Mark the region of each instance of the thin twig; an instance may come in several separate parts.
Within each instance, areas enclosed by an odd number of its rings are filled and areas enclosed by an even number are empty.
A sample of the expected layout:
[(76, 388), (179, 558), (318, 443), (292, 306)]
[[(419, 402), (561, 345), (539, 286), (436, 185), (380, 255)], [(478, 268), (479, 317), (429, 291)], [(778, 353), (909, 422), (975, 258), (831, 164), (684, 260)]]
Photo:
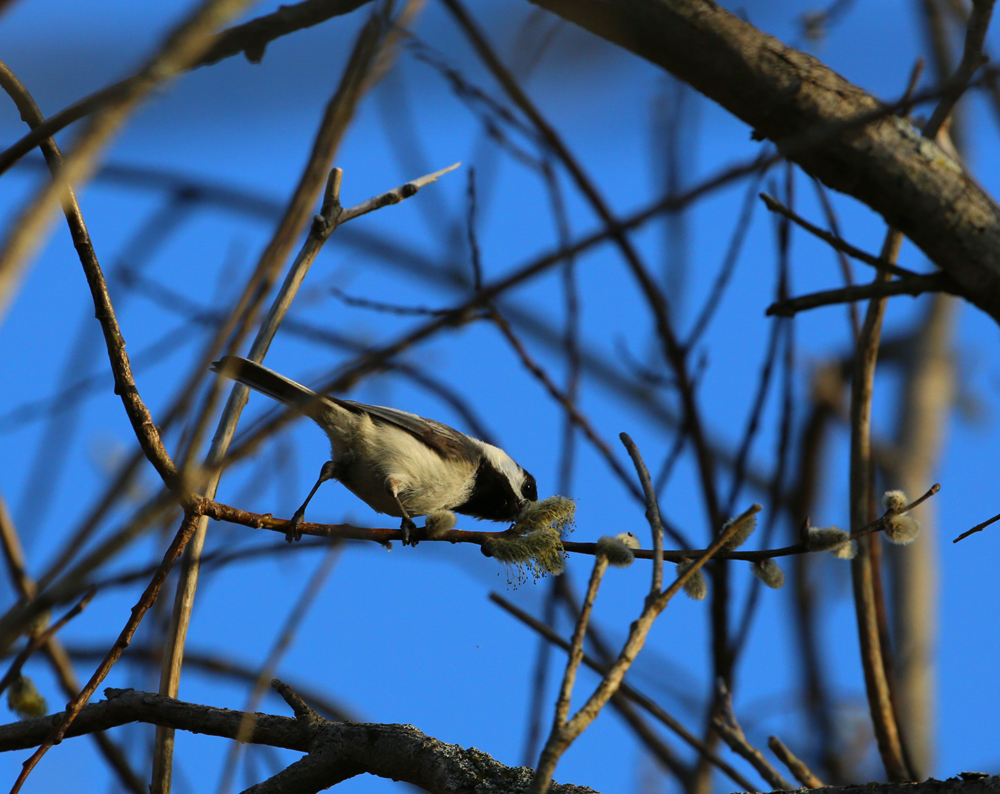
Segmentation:
[[(813, 177), (812, 182), (831, 231), (835, 236), (842, 239), (839, 222), (832, 202), (826, 188), (819, 179)], [(852, 271), (845, 252), (835, 249), (838, 263), (840, 267), (845, 287), (850, 287), (854, 286)], [(848, 305), (848, 316), (853, 340), (855, 344), (860, 333), (860, 318), (858, 308), (853, 302)]]
[(964, 532), (953, 540), (954, 544), (965, 538), (971, 535), (981, 531), (992, 524), (1000, 520), (1000, 514), (999, 514), (983, 522)]
[(4, 314), (33, 253), (42, 244), (51, 214), (66, 196), (72, 185), (79, 189), (92, 174), (98, 156), (147, 94), (194, 63), (211, 45), (214, 33), (231, 18), (241, 12), (250, 0), (206, 0), (177, 25), (158, 50), (126, 85), (93, 115), (75, 142), (73, 149), (52, 180), (42, 188), (19, 214), (0, 250), (0, 315)]
[[(725, 289), (731, 279), (745, 239), (750, 227), (754, 208), (756, 206), (755, 195), (767, 172), (767, 168), (760, 168), (749, 181), (741, 210), (721, 266), (710, 293), (688, 337), (684, 342), (685, 349), (693, 349), (707, 328), (716, 310), (720, 304)], [(766, 155), (762, 153), (760, 159), (762, 163)]]
[(600, 585), (608, 566), (608, 558), (600, 553), (595, 559), (588, 585), (571, 638), (567, 663), (556, 704), (552, 731), (549, 741), (564, 730), (569, 714), (571, 698), (578, 669), (583, 657), (583, 645), (593, 605)]
[(983, 52), (983, 46), (993, 10), (994, 0), (972, 0), (972, 11), (969, 18), (962, 60), (953, 75), (947, 82), (947, 87), (942, 99), (924, 128), (924, 136), (933, 140), (951, 114), (952, 110), (969, 85), (975, 72), (988, 60)]
[(907, 295), (916, 296), (930, 292), (943, 292), (961, 296), (961, 289), (953, 279), (943, 272), (935, 272), (904, 277), (891, 281), (875, 281), (862, 285), (850, 286), (818, 292), (778, 301), (770, 305), (765, 312), (769, 316), (791, 317), (799, 312), (825, 306), (848, 303), (875, 298), (884, 298), (897, 295)]
[(336, 287), (329, 287), (330, 294), (348, 306), (370, 310), (386, 314), (391, 314), (399, 316), (441, 316), (446, 314), (451, 310), (445, 309), (433, 309), (425, 307), (400, 305), (353, 296), (349, 295)]
[(768, 746), (772, 751), (786, 766), (793, 775), (802, 785), (812, 789), (822, 788), (826, 785), (813, 773), (805, 763), (791, 752), (777, 736), (771, 736), (768, 740)]
[(602, 455), (615, 473), (638, 500), (645, 501), (642, 492), (634, 483), (624, 467), (613, 453), (609, 445), (601, 438), (588, 420), (532, 357), (506, 320), (498, 310), (491, 308), (488, 315), (510, 344), (525, 366), (545, 388), (552, 398), (556, 400)]
[(384, 207), (399, 203), (413, 196), (423, 187), (434, 182), (443, 175), (457, 169), (461, 163), (457, 162), (440, 170), (415, 179), (369, 199), (359, 204), (342, 210), (342, 214), (337, 225), (341, 224)]
[[(639, 712), (636, 706), (620, 690), (610, 699), (610, 705), (632, 730), (636, 737), (645, 747), (653, 758), (669, 771), (683, 784), (690, 776), (687, 767)], [(562, 603), (574, 624), (579, 617), (581, 608), (574, 596), (571, 581), (571, 572), (568, 570), (553, 579), (555, 598)], [(600, 663), (607, 666), (614, 662), (614, 655), (592, 618), (587, 625), (587, 636)], [(551, 643), (541, 636), (540, 641), (544, 648), (551, 649)], [(537, 756), (532, 755), (528, 763), (533, 764)], [(552, 626), (552, 621), (547, 625)]]
[(33, 580), (27, 573), (23, 549), (21, 542), (3, 495), (0, 493), (0, 543), (11, 580), (21, 597), (31, 600), (36, 594), (37, 588)]
[(64, 716), (32, 756), (24, 762), (22, 770), (10, 793), (17, 794), (29, 774), (51, 747), (60, 742), (79, 713), (129, 644), (145, 614), (155, 602), (171, 568), (194, 533), (198, 520), (197, 513), (191, 512), (182, 524), (165, 554), (158, 570), (133, 609), (129, 619), (116, 641), (79, 695), (68, 704)]
[(646, 517), (651, 529), (653, 545), (653, 567), (651, 587), (651, 594), (655, 596), (662, 589), (663, 573), (663, 531), (658, 500), (647, 468), (635, 443), (626, 433), (622, 432), (620, 438), (632, 459), (642, 486), (646, 504)]
[(467, 223), (467, 237), (470, 253), (470, 262), (473, 274), (473, 290), (477, 293), (482, 289), (483, 281), (483, 276), (480, 249), (476, 232), (477, 206), (477, 199), (474, 167), (468, 170), (467, 195), (468, 202)]
[(91, 588), (78, 603), (61, 618), (50, 626), (46, 630), (31, 638), (24, 649), (16, 657), (7, 672), (0, 680), (0, 693), (4, 692), (13, 680), (19, 676), (24, 665), (34, 652), (48, 643), (67, 623), (78, 615), (85, 609), (96, 593), (96, 588)]
[[(539, 639), (536, 653), (532, 678), (528, 718), (523, 757), (523, 765), (528, 766), (532, 765), (537, 757), (538, 747), (542, 734), (543, 712), (547, 711), (549, 698), (548, 677), (551, 652), (551, 644), (543, 636)], [(559, 594), (563, 580), (570, 571), (565, 571), (561, 576), (550, 577), (542, 613), (544, 626), (551, 631), (556, 619), (556, 608), (560, 599)], [(584, 664), (588, 663), (585, 655)]]
[(761, 193), (760, 197), (764, 202), (768, 210), (775, 212), (791, 220), (807, 231), (828, 244), (836, 250), (842, 252), (855, 259), (882, 271), (896, 275), (902, 278), (919, 276), (917, 273), (901, 267), (883, 257), (876, 257), (850, 244), (832, 233), (818, 227), (803, 218), (776, 199), (765, 193)]
[[(215, 501), (202, 498), (196, 501), (196, 508), (199, 513), (214, 519), (257, 529), (263, 529), (284, 534), (287, 530), (288, 519), (276, 518), (269, 514), (258, 514), (243, 510)], [(300, 525), (302, 534), (320, 538), (369, 541), (383, 545), (403, 538), (400, 528), (377, 528), (359, 527), (348, 524), (323, 524), (304, 522)], [(750, 561), (801, 554), (814, 553), (804, 541), (786, 547), (753, 551), (737, 551), (722, 550), (713, 554), (714, 558)], [(497, 538), (509, 537), (508, 531), (493, 532), (452, 529), (420, 542), (469, 543), (479, 545), (491, 543)], [(873, 533), (883, 531), (894, 513), (887, 513), (850, 534), (849, 539), (857, 540)], [(664, 550), (662, 555), (665, 561), (676, 562), (699, 557), (707, 553), (708, 549)], [(597, 544), (562, 540), (566, 552), (592, 555), (597, 553)], [(940, 490), (940, 485), (935, 484), (922, 496), (899, 511), (906, 513)], [(636, 549), (632, 551), (636, 558), (653, 560), (654, 552), (648, 549)]]
[(737, 501), (744, 483), (746, 468), (754, 439), (759, 429), (779, 348), (783, 326), (783, 322), (773, 322), (770, 327), (768, 345), (761, 368), (759, 380), (743, 434), (736, 454), (729, 494), (726, 504), (726, 512), (732, 512)]
[[(119, 395), (142, 450), (168, 487), (174, 487), (177, 469), (164, 447), (158, 430), (138, 391), (125, 348), (125, 341), (119, 328), (104, 276), (73, 189), (74, 180), (69, 180), (63, 172), (68, 169), (86, 169), (86, 158), (96, 156), (96, 149), (88, 153), (84, 146), (100, 147), (100, 129), (94, 129), (94, 140), (85, 139), (79, 144), (70, 161), (65, 161), (53, 138), (42, 140), (43, 151), (54, 179), (36, 201), (36, 210), (28, 210), (18, 221), (27, 231), (47, 221), (48, 205), (61, 200), (74, 244), (90, 288), (96, 316), (101, 325), (114, 378), (115, 394)], [(16, 103), (23, 118), (29, 126), (38, 127), (44, 118), (29, 92), (4, 63), (0, 62), (0, 84)], [(5, 273), (13, 275), (15, 269), (26, 266), (32, 242), (12, 240), (10, 236), (5, 247), (6, 254), (0, 254), (0, 314), (9, 295), (5, 295), (5, 289), (13, 289), (11, 282), (4, 286)], [(12, 237), (28, 233), (15, 227)], [(18, 246), (27, 246), (21, 253), (17, 253)], [(79, 180), (83, 180), (85, 173), (79, 170)]]
[(610, 667), (591, 696), (575, 715), (564, 724), (560, 730), (554, 730), (541, 755), (535, 776), (529, 790), (529, 794), (543, 794), (548, 788), (559, 759), (572, 742), (594, 721), (606, 703), (619, 689), (623, 678), (644, 645), (646, 637), (653, 624), (674, 596), (724, 544), (733, 534), (742, 528), (742, 522), (761, 509), (760, 505), (754, 505), (719, 534), (709, 549), (678, 577), (671, 586), (654, 598), (647, 598), (640, 616), (631, 625), (628, 638), (615, 662)]
[[(219, 794), (228, 794), (232, 784), (240, 751), (252, 734), (257, 721), (256, 712), (271, 683), (279, 663), (329, 576), (343, 549), (342, 545), (331, 545), (297, 600), (287, 618), (280, 634), (276, 639), (252, 686), (243, 711), (243, 717), (235, 740), (227, 757), (218, 789)], [(283, 689), (279, 691), (285, 697)]]
[(748, 761), (773, 790), (791, 790), (796, 788), (780, 774), (755, 747), (750, 744), (738, 722), (732, 708), (731, 696), (725, 684), (720, 680), (718, 684), (718, 709), (713, 718), (713, 725), (715, 729), (732, 750)]

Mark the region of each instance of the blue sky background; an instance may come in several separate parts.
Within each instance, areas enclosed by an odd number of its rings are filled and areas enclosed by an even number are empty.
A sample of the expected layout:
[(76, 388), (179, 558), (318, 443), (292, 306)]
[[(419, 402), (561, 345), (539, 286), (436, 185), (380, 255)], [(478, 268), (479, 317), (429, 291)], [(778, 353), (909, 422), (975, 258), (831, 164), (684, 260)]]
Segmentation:
[[(425, 543), (414, 549), (348, 545), (279, 668), (278, 677), (327, 691), (365, 721), (411, 723), (439, 740), (480, 748), (506, 764), (521, 764), (536, 639), (485, 598), (494, 589), (537, 616), (547, 584), (508, 585), (506, 573), (474, 547)], [(442, 264), (448, 259), (442, 231), (450, 222), (463, 232), (467, 167), (475, 166), (480, 187), (479, 235), (486, 279), (495, 279), (558, 243), (548, 198), (536, 176), (510, 158), (485, 155), (480, 125), (434, 71), (405, 52), (396, 71), (365, 100), (338, 154), (345, 206), (459, 160), (464, 166), (405, 202), (338, 230), (320, 256), (290, 317), (383, 343), (415, 321), (343, 305), (329, 297), (329, 287), (391, 303), (438, 307), (463, 299), (358, 248), (358, 233), (374, 235)], [(270, 236), (276, 210), (289, 197), (365, 10), (272, 43), (259, 66), (238, 57), (192, 72), (150, 100), (109, 150), (106, 163), (154, 168), (243, 191), (264, 205), (255, 215), (209, 206), (190, 215), (144, 265), (143, 275), (206, 308), (227, 307)], [(981, 718), (1000, 709), (997, 670), (996, 530), (951, 545), (952, 537), (995, 513), (996, 413), (1000, 380), (996, 324), (973, 309), (962, 308), (956, 341), (960, 396), (939, 469), (938, 530), (920, 539), (939, 550), (941, 577), (937, 778), (968, 770), (997, 771), (996, 737)], [(58, 392), (72, 338), (85, 327), (90, 349), (68, 367), (76, 377), (97, 374), (102, 385), (84, 400), (65, 445), (65, 467), (38, 501), (27, 490), (46, 423), (0, 421), (0, 484), (37, 575), (94, 502), (113, 464), (136, 445), (112, 383), (87, 287), (64, 225), (57, 224), (0, 327), (3, 382), (0, 416)], [(651, 101), (669, 82), (659, 69), (564, 25), (527, 86), (617, 213), (626, 214), (658, 196)], [(49, 114), (135, 68), (189, 5), (21, 0), (0, 17), (0, 54)], [(473, 405), (492, 437), (537, 476), (542, 494), (557, 490), (562, 416), (491, 326), (479, 324), (446, 334), (403, 357), (432, 370)], [(191, 323), (112, 278), (138, 228), (166, 203), (164, 190), (101, 177), (82, 193), (81, 205), (115, 300), (140, 392), (156, 418), (169, 404), (201, 347)], [(759, 205), (733, 280), (699, 351), (707, 356), (699, 394), (710, 434), (731, 449), (741, 437), (764, 353), (775, 280), (773, 222)], [(203, 574), (187, 646), (259, 667), (324, 551), (308, 540), (298, 549)], [(819, 59), (881, 98), (897, 98), (923, 45), (913, 5), (887, 0), (856, 6), (813, 51)], [(736, 711), (755, 743), (776, 732), (793, 747), (803, 724), (792, 707), (798, 680), (789, 630), (790, 592), (763, 592), (754, 632), (737, 671)], [(660, 619), (630, 678), (698, 733), (700, 717), (687, 706), (710, 687), (706, 604), (677, 599)], [(584, 345), (626, 370), (628, 359), (652, 361), (651, 320), (615, 249), (605, 244), (579, 258)], [(289, 516), (304, 496), (328, 450), (323, 433), (301, 420), (252, 460), (226, 474), (218, 498), (249, 510)], [(638, 790), (654, 770), (618, 718), (608, 711), (564, 756), (555, 778), (611, 793)], [(684, 291), (672, 297), (678, 325), (686, 334), (711, 288), (747, 187), (741, 183), (712, 194), (688, 214), (689, 263)], [(649, 545), (643, 511), (583, 439), (569, 495), (578, 501), (576, 541), (631, 529)], [(823, 617), (824, 663), (850, 719), (866, 719), (847, 564), (824, 561), (830, 608)], [(692, 96), (686, 181), (689, 185), (760, 152), (747, 127), (707, 100)], [(584, 382), (580, 406), (624, 462), (616, 434), (628, 431), (654, 469), (672, 445), (674, 433), (590, 378)], [(89, 741), (75, 738), (52, 750), (29, 779), (25, 791), (115, 788)], [(807, 313), (796, 320), (796, 389), (806, 389), (810, 365), (845, 352), (850, 336), (842, 307)], [(61, 634), (67, 643), (109, 646), (144, 585), (107, 589)], [(178, 733), (175, 791), (215, 791), (230, 742)], [(649, 566), (608, 574), (594, 616), (617, 643), (641, 608)], [(313, 382), (347, 359), (346, 354), (280, 332), (266, 363), (298, 381)], [(441, 399), (397, 377), (376, 377), (351, 393), (359, 400), (392, 405), (470, 429)], [(439, 5), (431, 3), (415, 28), (419, 36), (492, 93), (500, 95)], [(707, 535), (693, 462), (683, 459), (661, 498), (665, 516), (701, 544)], [(840, 284), (836, 263), (826, 248), (795, 232), (792, 250), (792, 293), (799, 294)], [(968, 115), (969, 165), (985, 189), (997, 195), (996, 122), (975, 99)], [(847, 524), (846, 434), (841, 426), (826, 461), (827, 483), (816, 525)], [(309, 510), (311, 520), (390, 526), (333, 483), (321, 489)], [(798, 39), (797, 19), (812, 4), (750, 2), (739, 8), (754, 24), (786, 41)], [(504, 53), (534, 7), (490, 1), (472, 9)], [(179, 697), (208, 705), (244, 708), (247, 688), (187, 671)], [(558, 329), (563, 313), (557, 269), (510, 295)], [(835, 203), (851, 243), (877, 252), (885, 226), (870, 210), (838, 195)], [(42, 176), (36, 162), (4, 174), (0, 205), (5, 226)], [(280, 535), (213, 523), (206, 550), (279, 544)], [(171, 519), (102, 573), (109, 574), (158, 559), (177, 526)], [(772, 393), (752, 462), (763, 473), (772, 469), (779, 409)], [(158, 673), (127, 663), (127, 655), (103, 685), (156, 690)], [(879, 434), (891, 435), (896, 382), (890, 374), (880, 379), (875, 405)], [(634, 237), (652, 267), (663, 267), (663, 226), (651, 223)], [(564, 181), (574, 237), (597, 229), (596, 218)], [(890, 302), (886, 334), (909, 327), (922, 304), (902, 297)], [(297, 757), (292, 752), (253, 753), (247, 785)], [(140, 769), (152, 731), (128, 728), (116, 732)], [(44, 663), (35, 660), (27, 669), (55, 710), (63, 701)], [(10, 102), (0, 102), (0, 142), (11, 143), (25, 130)], [(822, 217), (811, 187), (799, 173), (797, 210), (815, 221)], [(27, 753), (0, 755), (0, 786), (12, 783)], [(396, 784), (364, 776), (341, 785), (340, 791), (389, 791)], [(136, 636), (145, 645), (169, 614), (169, 599)], [(167, 336), (177, 343), (172, 354), (145, 364), (144, 352)], [(533, 355), (565, 377), (553, 353), (525, 335)], [(572, 557), (567, 566), (578, 587), (589, 575), (590, 559)], [(418, 143), (426, 163), (399, 155), (398, 139)], [(907, 243), (900, 263), (924, 271), (928, 263)], [(750, 574), (735, 566), (738, 615)], [(240, 426), (272, 407), (256, 395)], [(148, 496), (158, 483), (147, 465), (139, 489)], [(283, 702), (270, 696), (259, 710), (287, 714)], [(128, 513), (122, 509), (100, 531), (108, 536)], [(582, 674), (576, 704), (597, 680)], [(764, 496), (745, 491), (739, 509)], [(96, 662), (84, 662), (78, 672), (86, 680)]]

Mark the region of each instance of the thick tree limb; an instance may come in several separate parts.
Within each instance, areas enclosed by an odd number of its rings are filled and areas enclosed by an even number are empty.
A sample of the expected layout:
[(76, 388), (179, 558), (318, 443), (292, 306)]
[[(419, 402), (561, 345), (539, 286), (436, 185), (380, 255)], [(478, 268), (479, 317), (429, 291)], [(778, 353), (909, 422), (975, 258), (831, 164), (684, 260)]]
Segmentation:
[(900, 230), (960, 285), (970, 300), (1000, 323), (1000, 208), (956, 162), (902, 118), (888, 116), (805, 148), (795, 146), (805, 134), (849, 124), (850, 120), (879, 111), (879, 101), (808, 55), (787, 46), (707, 0), (531, 0), (537, 4), (666, 69), (724, 107), (752, 127), (758, 136), (775, 141), (801, 167), (830, 187), (849, 194), (881, 213), (889, 225)]
[[(528, 768), (504, 766), (480, 750), (442, 743), (411, 726), (328, 722), (309, 710), (296, 718), (259, 714), (250, 742), (309, 753), (307, 765), (300, 760), (278, 775), (248, 790), (259, 794), (279, 790), (280, 780), (295, 778), (298, 784), (305, 777), (324, 788), (361, 773), (408, 782), (435, 793), (517, 794), (526, 790), (533, 771)], [(240, 712), (189, 703), (141, 691), (107, 689), (107, 700), (85, 706), (67, 734), (67, 738), (135, 722), (161, 725), (203, 734), (235, 739), (244, 715)], [(932, 779), (918, 784), (871, 783), (864, 787), (868, 794), (992, 794), (1000, 785), (1000, 776), (964, 772), (960, 777), (944, 781)], [(22, 750), (40, 743), (65, 715), (57, 714), (0, 726), (0, 751)], [(549, 794), (586, 794), (593, 789), (573, 785), (553, 783)], [(814, 789), (821, 794), (847, 794), (849, 787), (829, 787)]]
[[(513, 794), (526, 790), (534, 771), (530, 769), (506, 767), (479, 750), (443, 743), (410, 726), (330, 722), (314, 714), (298, 719), (258, 713), (249, 742), (300, 751), (310, 754), (271, 779), (249, 789), (256, 792), (279, 791), (282, 783), (295, 781), (296, 791), (317, 791), (362, 773), (408, 782), (431, 792), (468, 792)], [(242, 712), (199, 705), (140, 691), (107, 689), (107, 700), (85, 706), (66, 736), (74, 736), (134, 722), (144, 722), (197, 733), (235, 739), (245, 716)], [(65, 716), (60, 714), (0, 726), (0, 751), (24, 749), (39, 744)], [(552, 784), (550, 794), (586, 794), (593, 790), (580, 786)]]

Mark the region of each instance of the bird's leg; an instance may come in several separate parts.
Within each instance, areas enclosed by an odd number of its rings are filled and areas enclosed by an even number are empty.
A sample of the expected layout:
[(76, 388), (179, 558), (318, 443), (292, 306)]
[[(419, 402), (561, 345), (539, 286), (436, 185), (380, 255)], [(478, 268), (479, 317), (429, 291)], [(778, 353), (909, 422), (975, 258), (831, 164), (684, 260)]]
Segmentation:
[(400, 499), (397, 491), (398, 487), (396, 483), (390, 480), (387, 490), (395, 501), (402, 515), (401, 530), (403, 534), (402, 544), (417, 546), (417, 540), (411, 536), (416, 532), (416, 526)]
[(302, 535), (300, 528), (303, 522), (305, 510), (310, 501), (320, 486), (325, 482), (332, 479), (338, 479), (337, 474), (337, 468), (333, 461), (328, 461), (323, 464), (317, 481), (303, 503), (294, 513), (286, 533), (286, 540), (289, 542), (300, 540)]

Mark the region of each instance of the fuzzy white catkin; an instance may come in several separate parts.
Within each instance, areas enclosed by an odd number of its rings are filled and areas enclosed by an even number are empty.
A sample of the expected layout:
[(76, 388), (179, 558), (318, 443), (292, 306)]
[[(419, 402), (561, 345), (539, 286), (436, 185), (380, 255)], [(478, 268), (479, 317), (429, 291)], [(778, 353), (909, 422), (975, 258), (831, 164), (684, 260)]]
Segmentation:
[(518, 534), (525, 534), (552, 526), (560, 530), (568, 529), (568, 525), (573, 522), (576, 506), (573, 500), (557, 495), (530, 504), (523, 511), (512, 529)]
[(601, 536), (597, 542), (597, 554), (606, 558), (609, 565), (622, 568), (630, 566), (634, 561), (634, 555), (631, 548), (616, 537), (606, 536)]
[(500, 537), (493, 538), (484, 548), (488, 548), (488, 554), (501, 562), (528, 572), (537, 579), (541, 575), (549, 574), (558, 575), (562, 573), (565, 567), (565, 553), (558, 530), (553, 527), (548, 527), (522, 536)]
[(908, 504), (908, 498), (902, 490), (893, 490), (885, 492), (882, 498), (882, 502), (886, 511), (898, 513), (889, 518), (884, 531), (885, 538), (894, 544), (905, 545), (914, 541), (920, 533), (921, 527), (918, 521), (907, 514), (899, 512)]
[(751, 570), (764, 584), (773, 589), (780, 589), (785, 584), (785, 577), (784, 573), (775, 561), (769, 557), (751, 564)]
[(896, 512), (900, 511), (909, 501), (905, 493), (901, 490), (891, 490), (884, 493), (882, 499), (882, 503), (885, 510)]
[[(700, 569), (681, 587), (688, 597), (694, 600), (705, 600), (708, 591), (707, 582), (701, 569)], [(693, 565), (694, 560), (684, 560), (676, 565), (676, 571), (679, 578), (685, 571)]]
[(838, 558), (843, 559), (850, 560), (854, 559), (857, 554), (857, 540), (851, 540), (838, 547), (831, 550), (831, 554)]
[[(744, 519), (740, 527), (733, 536), (728, 539), (723, 545), (725, 549), (734, 550), (743, 545), (755, 531), (757, 524), (756, 514)], [(731, 518), (723, 524), (722, 531), (724, 532), (738, 519)]]
[(884, 532), (887, 539), (896, 544), (903, 545), (911, 543), (919, 536), (921, 529), (919, 522), (915, 519), (908, 515), (895, 515), (890, 518)]
[(614, 538), (633, 550), (641, 548), (641, 544), (638, 537), (634, 534), (628, 531), (619, 533)]
[(822, 528), (809, 527), (806, 543), (809, 551), (821, 551), (837, 549), (841, 546), (847, 544), (850, 538), (849, 533), (834, 526)]

